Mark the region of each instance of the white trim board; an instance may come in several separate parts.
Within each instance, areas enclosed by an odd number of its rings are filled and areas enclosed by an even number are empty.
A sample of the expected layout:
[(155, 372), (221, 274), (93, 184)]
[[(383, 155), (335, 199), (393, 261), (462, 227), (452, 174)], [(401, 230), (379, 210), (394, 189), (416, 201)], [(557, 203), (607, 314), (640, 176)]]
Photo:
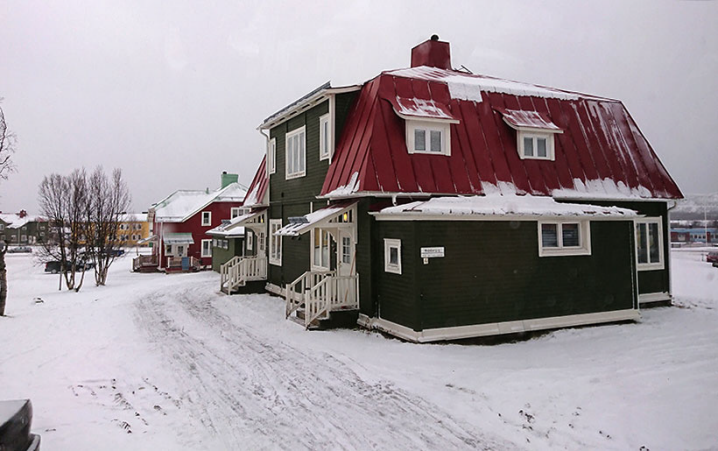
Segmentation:
[(407, 327), (379, 318), (370, 318), (365, 315), (360, 314), (357, 324), (366, 328), (379, 330), (409, 341), (419, 343), (462, 339), (486, 336), (491, 336), (560, 328), (624, 321), (636, 321), (640, 319), (640, 312), (636, 309), (627, 309), (615, 311), (573, 315), (525, 320), (464, 326), (429, 329), (417, 332)]
[(547, 221), (577, 222), (582, 221), (632, 221), (637, 218), (642, 218), (643, 216), (610, 217), (597, 215), (495, 215), (463, 214), (429, 214), (406, 212), (398, 214), (391, 213), (369, 212), (377, 221), (522, 221), (526, 222)]
[(639, 294), (639, 304), (641, 305), (653, 303), (658, 302), (664, 302), (668, 301), (668, 302), (672, 301), (672, 296), (667, 292), (657, 292), (655, 293), (649, 293)]

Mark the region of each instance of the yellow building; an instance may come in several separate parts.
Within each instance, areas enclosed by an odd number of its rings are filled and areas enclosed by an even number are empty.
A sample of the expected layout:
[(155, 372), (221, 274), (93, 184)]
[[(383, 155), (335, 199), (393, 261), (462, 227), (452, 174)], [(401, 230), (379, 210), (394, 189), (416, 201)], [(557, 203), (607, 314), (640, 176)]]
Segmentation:
[(120, 216), (120, 222), (118, 226), (117, 237), (123, 246), (136, 246), (140, 240), (144, 239), (150, 236), (150, 224), (147, 219), (147, 213), (142, 213), (136, 214), (124, 214)]

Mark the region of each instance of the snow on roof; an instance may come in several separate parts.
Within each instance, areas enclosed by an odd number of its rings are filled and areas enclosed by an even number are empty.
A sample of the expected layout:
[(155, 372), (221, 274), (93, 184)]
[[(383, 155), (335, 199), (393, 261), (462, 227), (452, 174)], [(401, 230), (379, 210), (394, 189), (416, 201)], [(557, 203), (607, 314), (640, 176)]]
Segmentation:
[[(545, 92), (522, 90), (521, 95), (482, 91), (482, 102), (454, 99), (446, 82), (448, 76), (472, 81), (482, 89), (498, 87), (494, 79), (435, 68), (419, 67), (384, 73), (366, 83), (353, 102), (319, 196), (335, 198), (363, 195), (421, 193), (443, 196), (452, 195), (483, 195), (482, 185), (506, 182), (516, 185), (517, 193), (537, 196), (605, 198), (615, 194), (618, 198), (667, 199), (681, 198), (682, 194), (622, 103), (617, 101), (545, 88)], [(460, 122), (451, 124), (451, 155), (437, 155), (407, 152), (405, 125), (397, 116), (400, 99), (423, 99), (426, 105), (445, 105)], [(502, 118), (505, 113), (518, 124), (544, 127), (554, 134), (554, 157), (553, 161), (521, 158), (517, 149), (517, 131)]]
[(287, 236), (297, 236), (307, 232), (313, 228), (317, 227), (328, 221), (333, 217), (338, 215), (355, 204), (357, 202), (342, 202), (342, 203), (331, 205), (300, 217), (289, 217), (290, 223), (276, 231), (274, 235)]
[(337, 198), (350, 196), (355, 193), (359, 191), (359, 173), (354, 171), (348, 184), (339, 187), (325, 194), (324, 196), (330, 198)]
[(155, 212), (155, 221), (160, 222), (182, 222), (206, 206), (213, 202), (239, 202), (243, 201), (246, 190), (242, 186), (235, 182), (222, 189), (210, 192), (199, 190), (178, 190), (152, 207)]
[(232, 238), (243, 237), (245, 233), (245, 228), (240, 226), (232, 228), (228, 228), (229, 224), (222, 224), (206, 232), (208, 235), (225, 237), (226, 238)]
[(246, 207), (254, 207), (263, 205), (268, 185), (268, 179), (266, 167), (266, 154), (262, 160), (248, 189), (248, 193), (243, 204)]
[(647, 188), (641, 185), (635, 188), (630, 188), (620, 180), (617, 184), (614, 180), (608, 178), (583, 181), (577, 178), (573, 180), (574, 189), (568, 189), (565, 188), (553, 190), (551, 194), (553, 198), (562, 199), (621, 200), (638, 200), (653, 197), (651, 191)]
[(122, 222), (143, 222), (147, 221), (147, 213), (126, 213), (119, 216), (119, 221)]
[(27, 215), (21, 218), (18, 214), (0, 214), (0, 220), (6, 223), (8, 228), (12, 229), (16, 229), (26, 225), (31, 222), (45, 222), (47, 221), (44, 217)]
[(166, 233), (163, 237), (164, 244), (194, 244), (194, 240), (191, 233)]
[(439, 197), (430, 199), (426, 201), (418, 201), (382, 209), (375, 215), (407, 215), (488, 216), (517, 216), (540, 217), (591, 217), (632, 218), (637, 216), (636, 211), (615, 207), (606, 207), (583, 204), (562, 203), (547, 197), (524, 195), (509, 195), (497, 194), (485, 196), (457, 197)]
[(532, 128), (553, 131), (560, 131), (562, 130), (549, 119), (540, 113), (535, 111), (513, 110), (506, 109), (508, 110), (501, 111), (505, 122), (514, 128)]
[(482, 92), (492, 92), (522, 96), (530, 96), (548, 98), (554, 98), (566, 100), (575, 100), (579, 98), (579, 94), (552, 88), (525, 83), (507, 80), (486, 76), (470, 74), (449, 70), (424, 66), (389, 71), (384, 73), (394, 76), (443, 82), (447, 84), (453, 99), (482, 102)]
[(456, 119), (447, 105), (435, 101), (431, 99), (427, 100), (415, 98), (404, 98), (396, 95), (396, 103), (393, 103), (395, 112), (401, 117), (406, 116), (413, 118), (428, 119), (451, 120), (456, 120)]

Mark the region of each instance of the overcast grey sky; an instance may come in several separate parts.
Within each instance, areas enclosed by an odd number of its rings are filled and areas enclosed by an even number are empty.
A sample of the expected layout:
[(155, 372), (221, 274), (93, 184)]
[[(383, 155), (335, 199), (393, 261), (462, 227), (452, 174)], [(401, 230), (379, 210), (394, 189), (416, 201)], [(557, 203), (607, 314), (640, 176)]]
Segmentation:
[(248, 185), (264, 152), (264, 139), (256, 129), (264, 118), (329, 79), (334, 85), (362, 83), (384, 70), (409, 66), (411, 48), (435, 33), (451, 44), (453, 66), (465, 65), (473, 72), (621, 99), (627, 107), (684, 193), (718, 192), (718, 2), (600, 1), (500, 2), (468, 1), (284, 2), (105, 0), (23, 1), (0, 2), (0, 95), (8, 124), (19, 138), (15, 160), (18, 171), (0, 185), (0, 211), (15, 212), (22, 208), (37, 214), (37, 188), (44, 175), (54, 172), (67, 173), (77, 167), (122, 168), (131, 188), (136, 212), (178, 189), (217, 188), (222, 170), (239, 173), (241, 182)]

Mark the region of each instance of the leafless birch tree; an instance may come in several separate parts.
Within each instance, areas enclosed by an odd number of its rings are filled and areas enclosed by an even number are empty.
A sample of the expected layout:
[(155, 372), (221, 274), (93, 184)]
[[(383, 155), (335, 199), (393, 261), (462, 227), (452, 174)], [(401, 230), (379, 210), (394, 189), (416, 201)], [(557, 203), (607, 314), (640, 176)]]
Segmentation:
[[(15, 135), (8, 130), (4, 114), (4, 112), (0, 106), (0, 179), (7, 179), (9, 173), (13, 171), (14, 167), (12, 163), (11, 157), (14, 152), (15, 139)], [(7, 274), (5, 260), (5, 254), (7, 251), (7, 245), (4, 241), (0, 241), (0, 316), (4, 316), (7, 294)], [(3, 100), (0, 97), (0, 102)]]
[(129, 208), (131, 199), (127, 185), (123, 179), (121, 169), (115, 169), (109, 178), (101, 167), (97, 167), (89, 178), (88, 189), (88, 209), (86, 213), (86, 220), (87, 252), (92, 256), (95, 263), (95, 285), (105, 285), (110, 267), (117, 256), (118, 252), (127, 240), (122, 238), (119, 229), (121, 217)]
[(42, 215), (46, 217), (50, 226), (51, 235), (56, 239), (43, 242), (39, 256), (44, 261), (53, 260), (60, 262), (60, 271), (68, 290), (79, 291), (84, 281), (84, 274), (86, 266), (86, 256), (82, 253), (86, 238), (86, 227), (84, 223), (88, 207), (87, 184), (87, 177), (84, 169), (74, 171), (68, 176), (63, 176), (56, 174), (44, 177), (39, 190), (39, 203)]
[[(7, 179), (9, 173), (13, 171), (14, 167), (12, 163), (11, 157), (15, 150), (16, 136), (8, 130), (3, 110), (0, 106), (0, 179)], [(3, 100), (0, 97), (0, 102)]]

